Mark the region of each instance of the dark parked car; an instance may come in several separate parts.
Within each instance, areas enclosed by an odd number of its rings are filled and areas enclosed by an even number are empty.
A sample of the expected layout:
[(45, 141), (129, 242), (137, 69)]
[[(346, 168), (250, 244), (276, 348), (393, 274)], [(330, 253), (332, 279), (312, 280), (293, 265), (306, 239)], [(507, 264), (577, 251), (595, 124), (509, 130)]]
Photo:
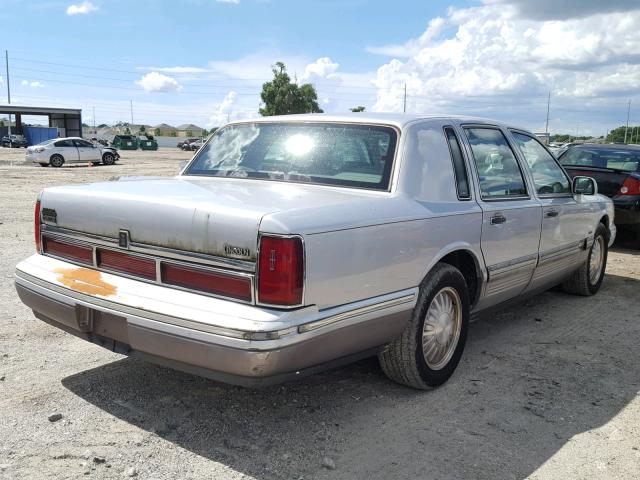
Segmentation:
[(191, 150), (188, 146), (191, 142), (195, 142), (200, 139), (198, 138), (188, 138), (184, 140), (177, 143), (177, 148), (183, 150)]
[(596, 179), (600, 193), (612, 198), (615, 206), (615, 224), (621, 228), (634, 231), (640, 247), (640, 146), (632, 145), (600, 145), (586, 144), (573, 146), (560, 156), (559, 160), (571, 176), (589, 176)]
[(21, 148), (26, 148), (28, 145), (26, 139), (21, 135), (10, 134), (12, 135), (5, 135), (0, 142), (3, 147)]

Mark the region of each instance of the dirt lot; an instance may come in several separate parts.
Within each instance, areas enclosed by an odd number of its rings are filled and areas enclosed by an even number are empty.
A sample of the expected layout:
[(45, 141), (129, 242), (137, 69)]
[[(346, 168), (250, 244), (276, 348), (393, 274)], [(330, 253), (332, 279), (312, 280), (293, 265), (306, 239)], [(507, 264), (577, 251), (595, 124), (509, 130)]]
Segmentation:
[[(117, 355), (77, 339), (39, 321), (19, 302), (13, 287), (14, 264), (33, 252), (33, 204), (37, 192), (45, 186), (102, 180), (121, 175), (172, 175), (190, 154), (173, 150), (125, 153), (120, 164), (112, 167), (43, 168), (20, 164), (25, 151), (0, 149), (0, 241), (0, 479), (41, 478), (254, 479), (407, 479), (638, 478), (640, 474), (640, 251), (616, 246), (610, 256), (604, 287), (596, 297), (580, 298), (551, 291), (503, 313), (472, 323), (465, 355), (455, 375), (444, 387), (430, 392), (416, 392), (389, 382), (372, 359), (292, 383), (259, 391), (224, 385)], [(59, 412), (63, 419), (50, 423), (48, 415)]]

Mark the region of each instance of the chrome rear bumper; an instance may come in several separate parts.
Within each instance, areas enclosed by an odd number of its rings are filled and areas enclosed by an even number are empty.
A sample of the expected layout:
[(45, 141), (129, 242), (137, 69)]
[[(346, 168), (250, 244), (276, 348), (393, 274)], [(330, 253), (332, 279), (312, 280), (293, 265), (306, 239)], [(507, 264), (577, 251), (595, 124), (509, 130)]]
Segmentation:
[(292, 311), (281, 311), (240, 304), (125, 278), (103, 272), (99, 273), (100, 282), (115, 286), (115, 293), (107, 296), (90, 294), (91, 286), (71, 284), (72, 289), (60, 282), (61, 273), (64, 269), (87, 270), (56, 259), (34, 255), (17, 266), (15, 277), (16, 289), (22, 301), (33, 310), (37, 318), (75, 335), (121, 353), (141, 355), (151, 361), (230, 383), (246, 385), (262, 385), (281, 381), (368, 354), (400, 335), (409, 320), (416, 296), (413, 289), (320, 312), (314, 306)]

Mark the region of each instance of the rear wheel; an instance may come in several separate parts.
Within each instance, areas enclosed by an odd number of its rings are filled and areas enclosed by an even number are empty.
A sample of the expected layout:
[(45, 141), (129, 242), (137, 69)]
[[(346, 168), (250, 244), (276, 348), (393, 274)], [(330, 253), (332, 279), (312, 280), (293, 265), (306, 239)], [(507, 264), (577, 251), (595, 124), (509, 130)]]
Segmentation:
[(461, 272), (453, 266), (444, 263), (436, 265), (420, 287), (419, 297), (409, 324), (401, 336), (387, 346), (379, 356), (381, 367), (387, 376), (398, 383), (419, 389), (427, 389), (441, 385), (451, 377), (459, 362), (465, 345), (469, 319), (469, 297), (468, 288)]
[(598, 292), (602, 284), (605, 274), (608, 252), (608, 235), (606, 229), (601, 223), (596, 230), (593, 243), (590, 249), (588, 257), (584, 264), (565, 281), (562, 285), (564, 291), (572, 294), (584, 296), (591, 296)]
[(53, 167), (59, 168), (60, 167), (64, 164), (64, 159), (62, 155), (56, 154), (50, 158), (50, 160), (49, 164)]
[(104, 165), (113, 165), (115, 162), (115, 156), (111, 153), (105, 153), (102, 158), (102, 161)]

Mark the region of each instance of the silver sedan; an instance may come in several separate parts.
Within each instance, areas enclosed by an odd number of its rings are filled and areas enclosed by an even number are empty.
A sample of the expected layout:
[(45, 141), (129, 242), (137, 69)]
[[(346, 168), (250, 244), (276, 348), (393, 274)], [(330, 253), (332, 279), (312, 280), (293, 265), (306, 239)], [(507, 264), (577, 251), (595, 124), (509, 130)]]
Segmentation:
[(27, 148), (26, 155), (26, 161), (30, 161), (45, 166), (60, 167), (66, 163), (86, 163), (112, 165), (120, 158), (117, 149), (94, 144), (81, 138), (70, 137), (49, 140)]

